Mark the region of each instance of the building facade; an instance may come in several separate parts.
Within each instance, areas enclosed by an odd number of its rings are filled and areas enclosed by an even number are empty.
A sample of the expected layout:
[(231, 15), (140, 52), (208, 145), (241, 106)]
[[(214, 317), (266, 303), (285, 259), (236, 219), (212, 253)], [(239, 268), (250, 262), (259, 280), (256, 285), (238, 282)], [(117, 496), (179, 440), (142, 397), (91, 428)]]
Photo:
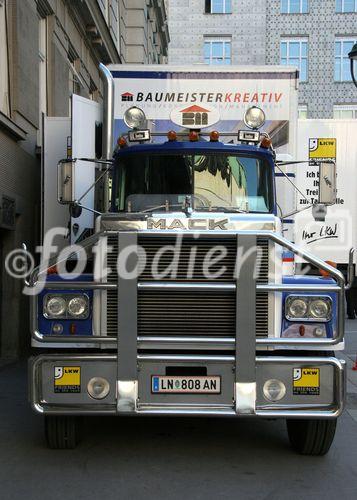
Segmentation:
[(357, 39), (357, 0), (324, 0), (323, 2), (315, 0), (267, 0), (267, 27), (266, 60), (267, 64), (290, 64), (297, 65), (300, 70), (299, 101), (301, 115), (310, 118), (357, 118), (357, 91), (351, 80), (348, 53)]
[(73, 93), (98, 101), (102, 100), (102, 87), (98, 69), (99, 62), (108, 63), (161, 63), (166, 61), (168, 40), (165, 5), (159, 0), (0, 0), (0, 257), (1, 261), (0, 280), (0, 359), (13, 359), (26, 352), (29, 345), (29, 326), (28, 299), (21, 292), (23, 282), (10, 276), (5, 267), (7, 257), (12, 250), (20, 247), (22, 242), (26, 242), (32, 253), (40, 242), (42, 123), (42, 115), (66, 117), (70, 115), (70, 100)]
[(357, 0), (259, 0), (254, 2), (243, 0), (184, 0), (180, 2), (173, 0), (167, 0), (171, 41), (169, 48), (169, 62), (173, 64), (271, 64), (296, 65), (300, 71), (299, 108), (300, 117), (317, 118), (357, 118), (357, 92), (351, 80), (348, 53), (357, 39)]
[(240, 65), (253, 64), (265, 64), (266, 27), (265, 0), (254, 0), (254, 10), (251, 0), (193, 0), (167, 0), (170, 38), (169, 53), (169, 63), (176, 64), (236, 64)]

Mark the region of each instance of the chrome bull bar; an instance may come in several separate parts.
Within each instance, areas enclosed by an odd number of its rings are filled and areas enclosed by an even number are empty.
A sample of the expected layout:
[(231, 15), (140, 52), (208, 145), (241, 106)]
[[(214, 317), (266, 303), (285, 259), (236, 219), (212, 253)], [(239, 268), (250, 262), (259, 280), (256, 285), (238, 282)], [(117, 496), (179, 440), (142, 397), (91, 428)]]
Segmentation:
[[(81, 282), (70, 283), (58, 282), (46, 282), (46, 289), (69, 290), (81, 290), (85, 289), (104, 290), (113, 289), (118, 291), (118, 315), (119, 321), (117, 337), (101, 337), (85, 336), (77, 337), (43, 336), (35, 328), (33, 334), (34, 338), (43, 342), (72, 342), (78, 344), (92, 344), (117, 343), (117, 390), (118, 398), (116, 412), (121, 413), (137, 413), (138, 382), (137, 361), (139, 357), (137, 347), (150, 346), (152, 350), (159, 341), (159, 337), (141, 338), (137, 336), (137, 300), (138, 290), (154, 288), (164, 290), (211, 290), (228, 289), (237, 291), (236, 312), (236, 334), (234, 339), (199, 339), (199, 343), (220, 345), (232, 342), (236, 352), (233, 358), (236, 362), (234, 391), (235, 409), (233, 413), (237, 415), (259, 415), (256, 406), (257, 393), (256, 370), (256, 346), (271, 347), (283, 346), (288, 347), (333, 346), (340, 343), (344, 337), (344, 277), (338, 270), (308, 252), (302, 250), (286, 239), (270, 231), (242, 231), (232, 232), (227, 231), (223, 234), (238, 238), (237, 247), (243, 249), (243, 256), (247, 252), (247, 256), (238, 279), (234, 283), (224, 284), (188, 283), (139, 282), (137, 277), (123, 279), (119, 274), (117, 283)], [(285, 292), (283, 291), (316, 292), (335, 292), (337, 299), (338, 323), (336, 337), (327, 339), (316, 339), (270, 338), (258, 339), (250, 333), (255, 331), (255, 309), (250, 306), (255, 303), (256, 293), (267, 292)], [(328, 272), (335, 281), (336, 285), (288, 285), (272, 283), (266, 284), (257, 284), (254, 278), (256, 259), (256, 237), (264, 237), (302, 257), (309, 263)], [(139, 231), (118, 232), (118, 255), (123, 250), (136, 244)], [(197, 340), (194, 336), (188, 339), (180, 338), (179, 342), (187, 348)], [(161, 231), (140, 231), (141, 235), (162, 237)], [(177, 337), (168, 336), (164, 340), (169, 347), (178, 343)], [(222, 235), (222, 232), (211, 231), (204, 233), (197, 231), (187, 231), (209, 237), (213, 234)], [(168, 414), (165, 409), (146, 409), (150, 413), (161, 412)], [(165, 231), (165, 234), (177, 235), (176, 231)], [(138, 257), (133, 254), (131, 258), (133, 265)], [(232, 414), (232, 409), (226, 411)]]
[[(289, 285), (272, 283), (264, 284), (256, 284), (251, 277), (253, 273), (244, 280), (244, 285), (249, 286), (249, 280), (254, 286), (254, 293), (271, 292), (335, 292), (337, 299), (337, 335), (333, 338), (317, 339), (309, 338), (262, 338), (254, 339), (256, 345), (264, 347), (275, 346), (293, 347), (314, 346), (324, 347), (337, 345), (344, 340), (344, 299), (345, 281), (342, 273), (319, 258), (310, 253), (303, 250), (283, 237), (271, 231), (223, 231), (225, 236), (237, 237), (240, 245), (250, 239), (247, 249), (252, 246), (252, 241), (258, 237), (264, 237), (300, 256), (309, 263), (329, 273), (336, 283), (325, 285)], [(137, 344), (139, 348), (153, 348), (163, 341), (167, 346), (190, 345), (197, 343), (203, 346), (214, 345), (218, 348), (234, 346), (236, 339), (232, 338), (211, 337), (207, 338), (197, 337), (178, 338), (174, 336), (160, 337), (143, 337), (137, 336)], [(37, 341), (45, 343), (63, 342), (77, 344), (116, 344), (119, 338), (111, 336), (94, 336), (68, 337), (41, 334), (38, 330), (37, 323), (37, 296), (32, 296), (32, 337)], [(146, 290), (150, 289), (163, 290), (199, 290), (203, 291), (220, 290), (225, 291), (230, 290), (235, 291), (240, 285), (240, 280), (230, 283), (213, 283), (151, 282), (141, 282), (136, 280), (136, 290)], [(45, 289), (68, 290), (118, 290), (118, 283), (100, 282), (74, 282), (52, 281), (45, 283)], [(162, 237), (163, 232), (158, 230), (148, 230), (146, 231), (129, 231), (118, 233), (122, 235), (131, 235), (130, 242), (136, 241), (137, 235)], [(91, 246), (98, 242), (100, 238), (114, 233), (105, 231), (93, 236), (81, 243), (85, 251)], [(25, 286), (36, 288), (38, 275), (43, 271), (36, 267)], [(184, 234), (197, 234), (204, 237), (217, 236), (222, 235), (222, 231), (188, 231)], [(177, 236), (177, 231), (171, 230), (165, 230), (165, 235)], [(58, 264), (58, 262), (55, 257), (50, 261), (50, 266)], [(243, 317), (247, 315), (249, 308), (241, 311)], [(123, 280), (125, 287), (127, 280)]]

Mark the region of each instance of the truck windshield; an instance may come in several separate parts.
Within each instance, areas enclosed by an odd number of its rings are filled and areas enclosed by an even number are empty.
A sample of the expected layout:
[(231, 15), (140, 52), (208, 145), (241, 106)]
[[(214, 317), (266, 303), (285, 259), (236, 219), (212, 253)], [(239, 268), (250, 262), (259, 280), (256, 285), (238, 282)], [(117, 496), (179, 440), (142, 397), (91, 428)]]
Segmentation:
[(127, 211), (131, 212), (181, 210), (188, 205), (196, 210), (205, 210), (255, 212), (269, 213), (273, 210), (273, 201), (272, 169), (266, 160), (252, 156), (219, 154), (203, 155), (148, 155), (139, 154), (122, 157), (117, 166), (113, 192), (114, 199), (113, 208), (117, 211)]

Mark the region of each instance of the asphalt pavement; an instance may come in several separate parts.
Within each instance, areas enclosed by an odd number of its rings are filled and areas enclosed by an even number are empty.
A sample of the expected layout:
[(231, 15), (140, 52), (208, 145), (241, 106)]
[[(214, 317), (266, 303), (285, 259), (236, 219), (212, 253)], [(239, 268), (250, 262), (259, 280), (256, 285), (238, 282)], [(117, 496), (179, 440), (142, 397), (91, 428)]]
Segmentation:
[(329, 454), (324, 457), (302, 457), (290, 450), (284, 421), (153, 418), (144, 419), (96, 417), (86, 418), (83, 423), (83, 440), (77, 449), (68, 451), (48, 450), (44, 443), (42, 417), (32, 412), (27, 401), (26, 364), (22, 363), (4, 366), (0, 370), (0, 499), (44, 500), (49, 499), (168, 499), (266, 499), (341, 500), (357, 498), (357, 371), (352, 371), (357, 349), (357, 320), (347, 322), (347, 343), (343, 357), (348, 361), (348, 392), (347, 409), (339, 420), (336, 437)]

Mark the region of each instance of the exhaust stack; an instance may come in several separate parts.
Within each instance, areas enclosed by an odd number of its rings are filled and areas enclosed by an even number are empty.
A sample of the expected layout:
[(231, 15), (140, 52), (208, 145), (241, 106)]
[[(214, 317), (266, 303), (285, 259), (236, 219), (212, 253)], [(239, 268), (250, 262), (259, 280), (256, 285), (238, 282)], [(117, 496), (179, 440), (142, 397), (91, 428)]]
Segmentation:
[(113, 146), (113, 132), (114, 110), (114, 80), (111, 73), (108, 69), (104, 64), (100, 63), (99, 68), (104, 86), (104, 91), (103, 96), (104, 100), (103, 109), (103, 131), (102, 135), (103, 139), (102, 144), (102, 159), (106, 160), (110, 160), (112, 158)]

